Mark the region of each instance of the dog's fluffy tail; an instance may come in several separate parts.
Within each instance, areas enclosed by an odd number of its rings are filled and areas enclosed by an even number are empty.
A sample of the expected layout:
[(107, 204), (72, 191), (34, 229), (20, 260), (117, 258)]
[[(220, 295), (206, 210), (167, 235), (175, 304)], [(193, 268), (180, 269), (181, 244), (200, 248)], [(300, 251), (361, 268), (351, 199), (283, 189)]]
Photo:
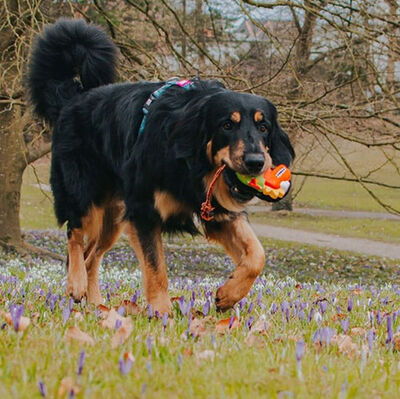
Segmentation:
[(87, 24), (84, 20), (60, 19), (54, 24), (46, 27), (43, 33), (37, 40), (32, 52), (27, 79), (30, 93), (31, 100), (38, 115), (43, 117), (52, 123), (56, 121), (63, 106), (78, 93), (99, 86), (112, 83), (115, 75), (116, 47), (102, 29), (96, 26)]

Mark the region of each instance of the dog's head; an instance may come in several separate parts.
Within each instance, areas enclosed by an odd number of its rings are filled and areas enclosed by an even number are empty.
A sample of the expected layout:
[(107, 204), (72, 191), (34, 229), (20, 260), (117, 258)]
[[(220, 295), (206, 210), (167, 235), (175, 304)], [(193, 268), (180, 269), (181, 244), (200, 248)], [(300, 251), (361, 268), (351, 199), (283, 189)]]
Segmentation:
[(280, 127), (277, 118), (277, 112), (275, 106), (267, 100), (261, 97), (253, 95), (225, 91), (211, 97), (207, 105), (208, 110), (208, 131), (212, 134), (207, 144), (207, 154), (212, 164), (218, 167), (224, 163), (233, 171), (248, 175), (258, 176), (273, 165), (284, 164), (289, 166), (294, 156), (294, 152), (287, 135)]
[[(226, 178), (220, 180), (214, 191), (216, 197), (223, 207), (232, 211), (237, 210), (236, 203), (243, 203), (248, 201), (254, 196), (250, 193), (238, 190), (235, 185), (236, 179), (235, 172), (247, 175), (259, 175), (272, 166), (282, 164), (289, 166), (294, 157), (294, 151), (290, 143), (288, 136), (279, 126), (276, 108), (271, 102), (259, 96), (233, 92), (223, 88), (196, 102), (196, 111), (192, 110), (191, 118), (192, 126), (197, 132), (190, 146), (187, 140), (185, 146), (180, 148), (181, 155), (191, 147), (195, 146), (205, 152), (209, 162), (214, 170), (223, 164), (227, 166), (224, 176)], [(211, 173), (206, 176), (205, 185), (210, 179)], [(220, 194), (224, 190), (224, 195)]]

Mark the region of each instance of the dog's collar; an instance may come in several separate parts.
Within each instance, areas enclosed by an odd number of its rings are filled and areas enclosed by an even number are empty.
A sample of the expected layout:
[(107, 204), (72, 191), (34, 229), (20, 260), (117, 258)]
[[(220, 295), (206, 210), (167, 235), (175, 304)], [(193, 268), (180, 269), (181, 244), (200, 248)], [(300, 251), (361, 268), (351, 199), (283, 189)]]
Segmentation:
[(158, 98), (170, 87), (176, 85), (185, 89), (188, 90), (193, 87), (194, 83), (192, 80), (186, 80), (188, 79), (180, 80), (177, 78), (171, 78), (162, 86), (158, 89), (152, 93), (145, 103), (142, 109), (143, 115), (144, 115), (139, 129), (139, 135), (141, 135), (145, 128), (147, 114), (148, 116), (149, 109), (154, 100)]

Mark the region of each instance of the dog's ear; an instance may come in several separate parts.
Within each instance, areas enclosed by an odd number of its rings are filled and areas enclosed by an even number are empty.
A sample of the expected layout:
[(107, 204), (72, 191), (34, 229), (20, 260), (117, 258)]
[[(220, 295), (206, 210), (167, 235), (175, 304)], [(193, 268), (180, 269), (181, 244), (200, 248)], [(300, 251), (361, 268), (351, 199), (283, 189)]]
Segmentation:
[(272, 111), (271, 130), (268, 139), (268, 143), (269, 151), (274, 165), (284, 164), (289, 167), (295, 157), (295, 153), (288, 136), (286, 132), (283, 131), (278, 122), (277, 116), (277, 112), (276, 108), (272, 105)]
[(173, 149), (174, 155), (176, 159), (185, 159), (194, 158), (205, 152), (206, 144), (209, 139), (207, 129), (207, 114), (206, 107), (209, 97), (201, 97), (198, 101), (192, 102), (192, 103), (180, 111), (178, 111), (177, 121), (169, 137), (169, 141), (170, 145)]

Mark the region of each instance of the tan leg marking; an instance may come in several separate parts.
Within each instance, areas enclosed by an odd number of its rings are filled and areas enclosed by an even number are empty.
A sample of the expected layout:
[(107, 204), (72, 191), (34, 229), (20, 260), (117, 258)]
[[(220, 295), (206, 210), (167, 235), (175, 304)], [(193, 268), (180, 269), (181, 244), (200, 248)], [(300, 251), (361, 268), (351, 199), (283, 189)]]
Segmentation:
[[(103, 209), (98, 207), (92, 206), (86, 216), (82, 218), (82, 227), (77, 229), (73, 229), (68, 240), (68, 250), (69, 260), (67, 276), (67, 295), (72, 296), (75, 301), (80, 301), (83, 297), (87, 296), (88, 277), (85, 265), (85, 255), (88, 256), (93, 252), (97, 238), (101, 229), (103, 214)], [(85, 248), (85, 238), (87, 242), (87, 244)]]
[(230, 222), (220, 223), (220, 229), (207, 230), (207, 225), (205, 226), (206, 232), (208, 238), (221, 244), (233, 260), (236, 265), (235, 270), (223, 286), (218, 289), (216, 295), (216, 302), (217, 306), (220, 310), (224, 311), (232, 307), (248, 293), (254, 282), (263, 269), (265, 261), (265, 256), (263, 248), (260, 243), (245, 217), (240, 215), (238, 218)]
[(161, 316), (166, 312), (170, 314), (172, 306), (168, 293), (168, 283), (161, 236), (161, 229), (157, 228), (154, 233), (149, 239), (151, 240), (151, 246), (150, 250), (155, 252), (151, 254), (147, 253), (150, 248), (144, 248), (140, 240), (136, 229), (132, 223), (128, 223), (125, 230), (129, 237), (130, 243), (138, 257), (142, 273), (143, 284), (147, 301), (152, 307), (154, 313), (157, 310)]
[(124, 208), (118, 203), (114, 203), (105, 207), (103, 218), (101, 231), (95, 243), (94, 248), (85, 259), (88, 278), (87, 301), (96, 305), (100, 304), (103, 302), (99, 286), (98, 275), (100, 264), (105, 253), (113, 246), (120, 236), (122, 232), (124, 224), (121, 220), (121, 218)]
[(83, 229), (73, 229), (68, 240), (68, 260), (67, 285), (66, 293), (71, 296), (75, 301), (79, 301), (86, 296), (87, 286), (87, 275), (85, 266), (83, 253), (84, 245), (84, 233)]

